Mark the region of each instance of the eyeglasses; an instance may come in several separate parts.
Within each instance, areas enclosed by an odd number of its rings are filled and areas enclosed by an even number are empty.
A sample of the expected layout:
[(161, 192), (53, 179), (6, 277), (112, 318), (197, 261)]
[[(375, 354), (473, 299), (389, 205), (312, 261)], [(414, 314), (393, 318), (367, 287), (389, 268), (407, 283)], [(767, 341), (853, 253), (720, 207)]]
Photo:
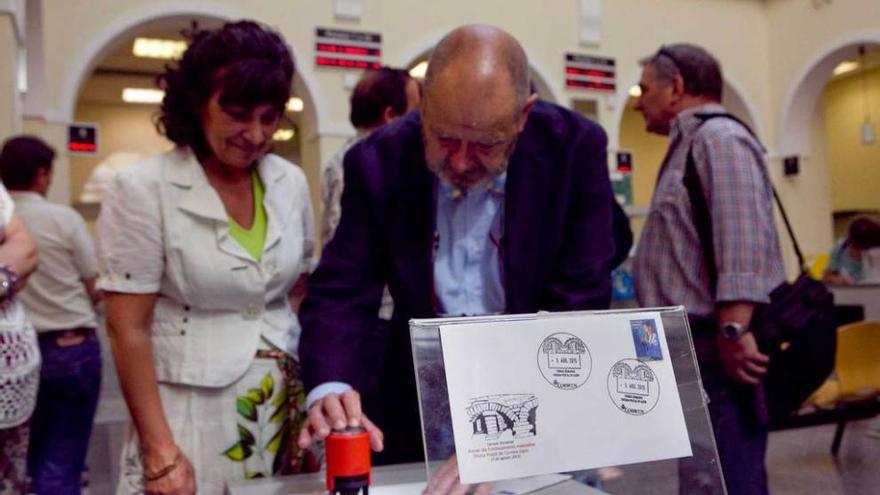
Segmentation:
[(682, 69), (682, 65), (673, 53), (663, 45), (657, 52), (657, 56), (664, 56), (668, 58), (673, 64), (678, 71), (683, 75), (685, 73)]

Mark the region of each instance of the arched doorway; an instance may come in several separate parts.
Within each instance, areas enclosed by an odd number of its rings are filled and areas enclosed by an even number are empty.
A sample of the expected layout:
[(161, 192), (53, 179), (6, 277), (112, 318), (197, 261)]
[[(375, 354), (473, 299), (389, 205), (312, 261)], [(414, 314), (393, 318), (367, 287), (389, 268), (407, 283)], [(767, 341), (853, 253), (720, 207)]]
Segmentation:
[[(216, 27), (229, 20), (239, 18), (235, 13), (190, 11), (185, 9), (169, 15), (167, 9), (160, 12), (135, 12), (97, 35), (82, 58), (72, 61), (72, 68), (68, 73), (69, 85), (65, 87), (61, 103), (62, 113), (68, 121), (98, 121), (99, 125), (100, 138), (99, 153), (93, 157), (76, 156), (70, 158), (70, 188), (72, 203), (80, 203), (87, 178), (99, 162), (120, 152), (129, 157), (148, 155), (171, 145), (157, 134), (152, 124), (158, 105), (154, 103), (129, 103), (122, 100), (122, 89), (129, 87), (140, 89), (155, 89), (155, 78), (169, 60), (137, 58), (132, 53), (134, 40), (140, 37), (145, 38), (183, 41), (182, 30), (191, 28), (194, 21), (199, 28)], [(317, 184), (319, 165), (318, 143), (313, 137), (318, 134), (321, 111), (313, 94), (307, 74), (297, 71), (293, 83), (293, 94), (298, 100), (297, 105), (290, 105), (282, 124), (283, 133), (278, 133), (274, 151), (303, 167), (311, 183)], [(95, 208), (84, 207), (83, 213), (89, 218), (95, 215)], [(296, 50), (291, 48), (297, 61)]]
[(880, 32), (840, 40), (819, 53), (815, 58), (808, 62), (793, 81), (782, 108), (779, 132), (779, 149), (782, 156), (797, 157), (800, 163), (800, 174), (780, 182), (779, 189), (791, 213), (804, 252), (811, 254), (827, 253), (834, 239), (843, 235), (850, 220), (859, 214), (880, 214), (880, 174), (876, 173), (876, 165), (880, 160), (880, 147), (876, 135), (880, 111)]

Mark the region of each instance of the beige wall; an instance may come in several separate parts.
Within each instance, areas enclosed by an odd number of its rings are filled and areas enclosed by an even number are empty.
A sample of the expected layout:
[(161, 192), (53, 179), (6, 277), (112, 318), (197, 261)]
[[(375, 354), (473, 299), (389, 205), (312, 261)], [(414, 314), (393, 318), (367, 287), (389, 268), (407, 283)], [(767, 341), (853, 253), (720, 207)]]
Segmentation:
[(0, 12), (0, 67), (5, 69), (0, 71), (0, 142), (19, 131), (20, 127), (19, 117), (20, 113), (19, 91), (17, 86), (19, 46), (16, 35), (14, 17), (10, 14)]
[(627, 105), (621, 122), (620, 141), (621, 149), (631, 151), (633, 155), (633, 171), (632, 176), (633, 202), (634, 206), (643, 207), (649, 206), (660, 165), (665, 155), (668, 142), (667, 137), (648, 133), (645, 128), (645, 121), (642, 115), (633, 108), (634, 100)]
[[(794, 0), (773, 0), (765, 2), (769, 26), (766, 50), (771, 61), (767, 75), (772, 104), (770, 116), (771, 151), (775, 153), (803, 153), (801, 172), (797, 177), (781, 178), (781, 157), (777, 156), (771, 161), (771, 171), (789, 212), (795, 217), (795, 228), (806, 252), (827, 252), (832, 245), (831, 192), (828, 169), (822, 138), (824, 134), (821, 106), (818, 97), (813, 101), (792, 101), (792, 96), (803, 90), (802, 79), (809, 70), (837, 48), (865, 41), (880, 42), (880, 3), (875, 0), (860, 0), (838, 1), (829, 4)], [(781, 143), (791, 142), (791, 135), (801, 126), (810, 144), (810, 149), (781, 149)], [(807, 117), (786, 121), (783, 116), (793, 110), (803, 111)], [(827, 79), (830, 74), (830, 70), (826, 73), (816, 75)]]
[[(826, 251), (831, 245), (831, 191), (824, 154), (818, 145), (804, 158), (801, 175), (782, 179), (780, 159), (784, 113), (785, 106), (803, 74), (822, 55), (845, 41), (868, 37), (880, 41), (880, 3), (875, 0), (851, 0), (817, 4), (804, 0), (620, 0), (602, 2), (602, 43), (597, 49), (580, 46), (577, 40), (577, 2), (530, 2), (451, 0), (444, 2), (425, 0), (364, 0), (364, 18), (356, 22), (334, 20), (331, 2), (294, 0), (242, 3), (237, 0), (44, 0), (43, 17), (47, 120), (52, 124), (71, 118), (81, 78), (86, 77), (105, 44), (143, 20), (184, 13), (208, 15), (224, 18), (251, 17), (277, 27), (293, 47), (308, 100), (314, 105), (315, 120), (303, 128), (303, 164), (316, 197), (319, 165), (353, 132), (347, 122), (347, 96), (341, 71), (315, 69), (311, 61), (315, 25), (379, 31), (383, 34), (384, 62), (403, 66), (432, 46), (450, 28), (468, 22), (485, 22), (505, 28), (520, 39), (531, 58), (532, 66), (564, 106), (575, 96), (597, 99), (600, 123), (608, 130), (612, 148), (632, 148), (634, 136), (624, 118), (627, 87), (638, 80), (638, 59), (665, 43), (688, 41), (704, 45), (722, 61), (727, 80), (754, 113), (757, 131), (769, 149), (771, 174), (779, 186), (808, 252)], [(619, 95), (604, 96), (564, 90), (562, 80), (563, 54), (567, 51), (615, 56), (618, 64)], [(636, 202), (645, 202), (650, 178), (640, 172), (660, 161), (637, 156)], [(807, 132), (822, 124), (811, 123)]]
[(831, 203), (834, 211), (855, 210), (880, 210), (880, 142), (865, 146), (861, 140), (861, 130), (867, 106), (870, 111), (876, 129), (880, 120), (880, 70), (875, 69), (862, 75), (849, 76), (830, 83), (825, 90), (822, 103), (824, 111), (824, 133), (826, 144), (826, 159), (830, 173)]
[(98, 152), (94, 155), (73, 155), (70, 159), (71, 197), (74, 203), (78, 201), (84, 185), (90, 173), (97, 164), (116, 152), (131, 152), (147, 156), (169, 150), (172, 144), (157, 133), (152, 121), (157, 108), (151, 105), (135, 105), (92, 103), (85, 103), (77, 106), (74, 116), (75, 121), (98, 124)]
[[(102, 44), (119, 31), (131, 25), (133, 19), (192, 11), (228, 17), (250, 16), (278, 27), (292, 45), (299, 60), (299, 67), (319, 108), (319, 133), (326, 134), (351, 132), (347, 122), (347, 93), (342, 84), (342, 73), (331, 70), (316, 70), (311, 63), (314, 27), (319, 25), (381, 31), (384, 37), (384, 61), (394, 64), (405, 64), (431, 46), (450, 28), (468, 22), (488, 22), (508, 29), (521, 40), (532, 58), (534, 68), (546, 79), (554, 92), (569, 97), (580, 93), (569, 93), (562, 89), (563, 54), (566, 50), (614, 55), (618, 60), (621, 81), (627, 85), (638, 78), (637, 59), (653, 51), (662, 43), (685, 40), (703, 43), (725, 60), (738, 84), (757, 108), (767, 108), (764, 55), (766, 18), (762, 3), (757, 1), (621, 0), (603, 3), (603, 40), (600, 49), (587, 49), (577, 45), (576, 2), (559, 3), (555, 15), (547, 16), (547, 4), (539, 2), (517, 3), (515, 8), (506, 0), (436, 2), (425, 0), (389, 0), (364, 2), (365, 11), (362, 21), (355, 23), (334, 21), (330, 2), (285, 1), (253, 3), (246, 10), (235, 0), (200, 1), (93, 0), (85, 10), (82, 1), (53, 2), (45, 9), (45, 22), (48, 92), (48, 105), (64, 113), (74, 98), (82, 66), (90, 63)], [(612, 101), (600, 110), (600, 118), (607, 127), (616, 128)], [(741, 33), (749, 31), (751, 36), (744, 38)]]

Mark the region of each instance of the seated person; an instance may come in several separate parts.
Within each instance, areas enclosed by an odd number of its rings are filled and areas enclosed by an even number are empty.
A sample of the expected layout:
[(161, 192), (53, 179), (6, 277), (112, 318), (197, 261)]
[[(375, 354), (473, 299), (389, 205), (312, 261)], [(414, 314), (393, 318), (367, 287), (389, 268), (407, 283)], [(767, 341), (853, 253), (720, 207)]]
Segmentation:
[(838, 242), (831, 252), (829, 263), (822, 278), (827, 284), (840, 285), (850, 285), (862, 282), (866, 276), (864, 256), (869, 249), (880, 247), (880, 223), (866, 217), (858, 217), (850, 223), (846, 238)]

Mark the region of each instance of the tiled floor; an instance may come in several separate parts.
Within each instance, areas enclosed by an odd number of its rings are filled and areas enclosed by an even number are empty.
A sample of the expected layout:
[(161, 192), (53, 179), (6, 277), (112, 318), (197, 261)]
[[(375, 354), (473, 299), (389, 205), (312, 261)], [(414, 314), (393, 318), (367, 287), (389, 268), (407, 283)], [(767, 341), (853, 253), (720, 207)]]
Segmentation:
[[(845, 436), (838, 459), (834, 459), (829, 452), (834, 426), (827, 426), (773, 433), (770, 438), (767, 464), (772, 495), (866, 495), (880, 493), (880, 470), (877, 465), (880, 460), (880, 435), (875, 428), (880, 428), (880, 422), (876, 418), (877, 427), (866, 421), (851, 424)], [(113, 493), (118, 455), (124, 428), (121, 422), (105, 422), (96, 426), (89, 457), (91, 486), (88, 495), (100, 495)]]
[(836, 460), (830, 453), (830, 447), (834, 433), (834, 425), (772, 433), (770, 439), (767, 462), (771, 493), (780, 495), (811, 494), (836, 495), (867, 495), (880, 493), (880, 420), (879, 416), (873, 420), (851, 423), (847, 427), (839, 454)]

